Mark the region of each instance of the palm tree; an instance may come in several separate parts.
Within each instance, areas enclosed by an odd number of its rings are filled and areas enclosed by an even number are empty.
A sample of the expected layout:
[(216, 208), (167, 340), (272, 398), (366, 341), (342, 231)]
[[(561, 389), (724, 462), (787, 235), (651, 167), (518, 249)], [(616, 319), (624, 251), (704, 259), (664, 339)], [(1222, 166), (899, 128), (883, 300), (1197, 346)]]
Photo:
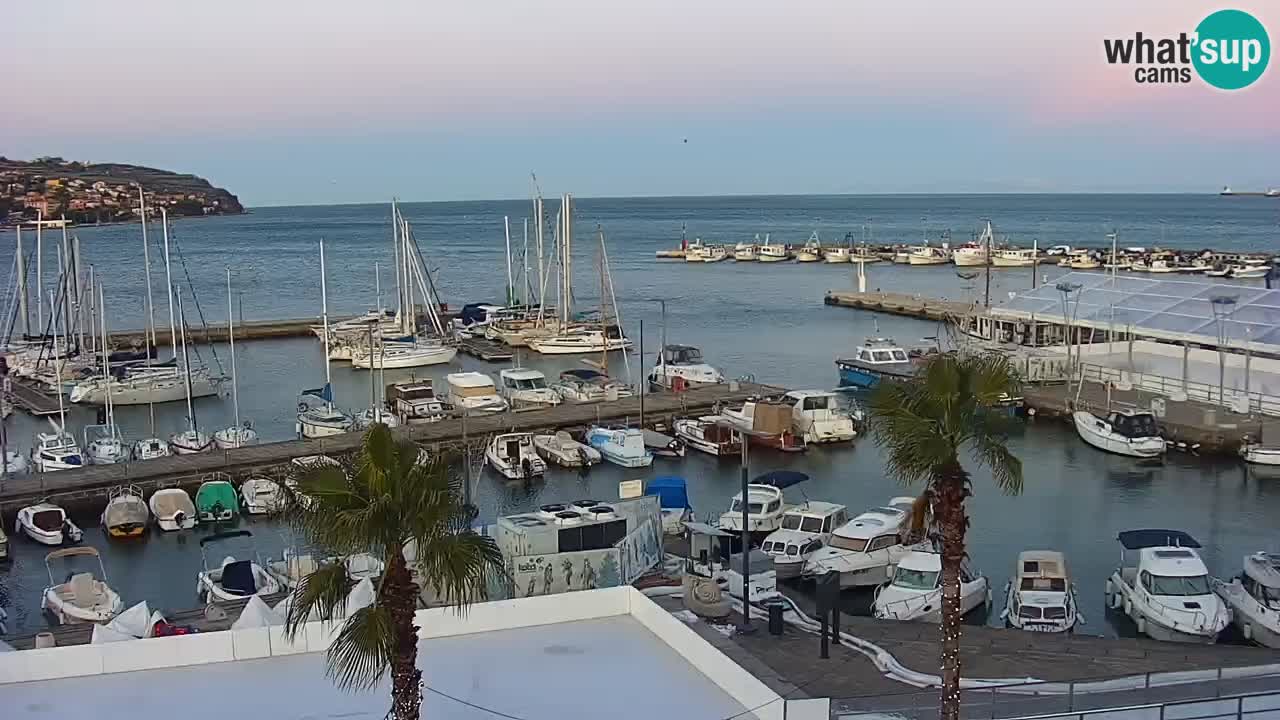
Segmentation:
[[(483, 598), (488, 572), (502, 572), (501, 553), (491, 538), (476, 534), (469, 529), (476, 512), (462, 501), (459, 482), (450, 478), (446, 462), (438, 457), (424, 463), (420, 448), (408, 441), (396, 441), (385, 424), (375, 424), (367, 431), (356, 457), (333, 464), (315, 464), (292, 475), (293, 499), (286, 512), (295, 526), (317, 545), (341, 557), (360, 552), (370, 552), (384, 561), (385, 569), (372, 604), (349, 615), (327, 653), (328, 676), (344, 689), (373, 690), (390, 671), (392, 683), (392, 719), (417, 720), (421, 701), (421, 674), (416, 665), (418, 638), (414, 617), (420, 592), (405, 554), (406, 544), (415, 548), (416, 570), (446, 601), (462, 609)], [(354, 584), (343, 562), (328, 563), (304, 580), (295, 594), (286, 619), (286, 633), (295, 636), (309, 619), (335, 620), (343, 614), (346, 599)]]
[(924, 524), (928, 517), (941, 542), (942, 592), (941, 623), (942, 686), (940, 704), (941, 720), (960, 720), (960, 569), (965, 556), (965, 536), (969, 523), (964, 501), (972, 494), (970, 475), (960, 460), (960, 452), (967, 452), (975, 465), (988, 467), (998, 487), (1007, 494), (1019, 494), (1022, 486), (1022, 464), (1005, 446), (1007, 417), (990, 409), (1017, 388), (1018, 381), (1012, 368), (1003, 356), (992, 354), (958, 356), (948, 354), (929, 357), (911, 382), (882, 383), (873, 393), (869, 405), (869, 423), (879, 445), (886, 450), (888, 471), (905, 484), (926, 483), (921, 499), (913, 510), (913, 525)]

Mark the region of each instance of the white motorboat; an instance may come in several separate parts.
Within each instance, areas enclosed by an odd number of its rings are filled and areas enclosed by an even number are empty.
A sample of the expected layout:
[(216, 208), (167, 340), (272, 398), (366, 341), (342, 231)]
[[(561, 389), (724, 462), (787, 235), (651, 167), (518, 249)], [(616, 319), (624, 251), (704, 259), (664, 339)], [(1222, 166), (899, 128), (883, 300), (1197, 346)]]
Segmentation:
[(353, 351), (350, 359), (353, 368), (362, 369), (394, 369), (418, 367), (449, 363), (457, 356), (457, 347), (429, 340), (404, 344), (393, 344), (389, 343), (373, 348), (372, 354), (366, 346)]
[(448, 373), (446, 380), (448, 387), (448, 400), (456, 409), (468, 414), (487, 414), (505, 412), (508, 408), (507, 402), (497, 393), (493, 380), (487, 375), (477, 372)]
[(1028, 631), (1055, 633), (1072, 631), (1079, 620), (1075, 589), (1069, 578), (1064, 554), (1054, 551), (1024, 551), (1019, 554), (1014, 573), (1005, 588), (1006, 602), (1002, 615), (1008, 626)]
[[(1117, 536), (1122, 546), (1121, 564), (1106, 581), (1105, 592), (1107, 607), (1122, 611), (1134, 621), (1138, 633), (1161, 641), (1212, 644), (1231, 621), (1231, 613), (1221, 598), (1213, 592), (1206, 567), (1196, 551), (1201, 545), (1187, 533), (1175, 530), (1147, 529), (1124, 531)], [(1136, 553), (1136, 563), (1131, 564), (1132, 553)]]
[(259, 434), (252, 426), (250, 421), (246, 421), (217, 431), (213, 435), (213, 441), (218, 449), (230, 449), (255, 445), (259, 443)]
[(1080, 437), (1089, 445), (1104, 451), (1127, 456), (1145, 458), (1161, 457), (1164, 453), (1167, 445), (1159, 433), (1158, 423), (1153, 413), (1129, 409), (1109, 412), (1105, 420), (1087, 411), (1073, 411), (1074, 424)]
[(239, 495), (243, 509), (248, 515), (256, 515), (271, 514), (282, 510), (284, 506), (284, 495), (283, 490), (278, 483), (264, 476), (256, 475), (248, 478), (240, 486)]
[(1030, 267), (1036, 263), (1036, 254), (1035, 250), (1029, 249), (1023, 249), (1012, 248), (997, 251), (991, 259), (991, 265), (994, 267)]
[(785, 244), (780, 243), (776, 244), (771, 243), (767, 233), (765, 240), (757, 249), (757, 261), (764, 263), (784, 262), (792, 258)]
[(239, 497), (229, 475), (219, 472), (210, 476), (200, 484), (195, 497), (195, 505), (199, 521), (203, 523), (215, 523), (233, 520), (238, 513), (240, 502)]
[(86, 455), (92, 464), (113, 464), (126, 461), (129, 455), (129, 449), (123, 438), (117, 425), (113, 421), (106, 424), (85, 426), (83, 433)]
[(1271, 269), (1269, 265), (1261, 264), (1246, 263), (1245, 265), (1235, 265), (1230, 268), (1229, 277), (1236, 279), (1251, 279), (1264, 278), (1270, 273)]
[(1280, 466), (1280, 446), (1250, 442), (1246, 439), (1240, 448), (1240, 453), (1244, 461), (1251, 464), (1275, 466)]
[(135, 485), (113, 487), (109, 493), (109, 499), (100, 517), (100, 522), (110, 538), (130, 538), (139, 537), (145, 534), (151, 515), (147, 504), (143, 499), (142, 491)]
[[(118, 593), (109, 586), (99, 551), (91, 546), (57, 550), (48, 554), (45, 560), (50, 582), (43, 592), (41, 607), (56, 619), (59, 624), (92, 623), (106, 623), (123, 611), (124, 605)], [(59, 583), (54, 579), (51, 561), (77, 557), (93, 557), (99, 566), (97, 576), (92, 572), (78, 572), (70, 575), (65, 582)]]
[(1280, 648), (1280, 554), (1258, 552), (1244, 557), (1243, 571), (1229, 582), (1213, 579), (1212, 584), (1214, 592), (1225, 602), (1232, 612), (1232, 619), (1244, 638), (1269, 648)]
[(926, 245), (910, 248), (908, 259), (908, 264), (913, 266), (928, 265), (939, 265), (951, 262), (951, 253), (942, 248)]
[[(107, 390), (109, 386), (111, 403), (117, 406), (159, 404), (185, 400), (185, 378), (180, 368), (158, 366), (150, 368), (130, 368), (121, 375), (111, 377), (108, 382), (99, 377), (89, 378), (76, 383), (70, 391), (69, 397), (72, 403), (94, 405), (105, 405), (107, 400)], [(204, 368), (193, 368), (191, 372), (191, 393), (194, 398), (213, 396), (219, 393), (223, 378), (214, 376)]]
[(1065, 255), (1059, 264), (1062, 267), (1077, 270), (1083, 270), (1096, 269), (1100, 268), (1103, 263), (1087, 250), (1077, 250)]
[(587, 431), (585, 440), (588, 445), (598, 451), (608, 462), (625, 467), (646, 467), (652, 464), (654, 455), (646, 448), (642, 431), (634, 428), (615, 428), (593, 427)]
[(167, 532), (192, 529), (197, 525), (198, 516), (195, 506), (187, 492), (179, 488), (163, 488), (155, 491), (148, 500), (148, 506), (160, 529)]
[(680, 391), (692, 387), (724, 383), (725, 379), (723, 374), (717, 369), (705, 362), (699, 348), (687, 345), (670, 344), (663, 347), (656, 364), (648, 376), (651, 387)]
[(695, 419), (678, 419), (673, 424), (673, 431), (678, 438), (684, 441), (687, 447), (718, 457), (740, 455), (741, 449), (740, 434), (720, 424), (721, 419), (716, 416), (706, 416)]
[(852, 416), (847, 412), (840, 410), (836, 394), (829, 391), (813, 390), (788, 391), (783, 398), (783, 402), (791, 406), (793, 430), (807, 443), (831, 443), (851, 441), (857, 436)]
[(534, 435), (533, 440), (534, 447), (539, 456), (548, 461), (563, 467), (575, 468), (580, 467), (588, 467), (599, 463), (602, 459), (601, 453), (591, 446), (575, 441), (568, 432), (561, 430), (551, 434)]
[(727, 260), (731, 256), (729, 251), (724, 245), (706, 245), (697, 255), (698, 259), (705, 263), (713, 263)]
[[(351, 431), (355, 423), (354, 418), (344, 411), (337, 409), (331, 402), (332, 393), (331, 387), (327, 384), (323, 389), (305, 391), (299, 402), (296, 428), (299, 436), (306, 439), (311, 439), (332, 436)], [(311, 398), (318, 398), (325, 401), (322, 403), (314, 402)]]
[(846, 247), (837, 247), (825, 249), (824, 256), (825, 262), (833, 264), (846, 263), (851, 262), (852, 252), (852, 248)]
[(506, 478), (516, 480), (526, 480), (542, 476), (546, 470), (546, 462), (539, 456), (534, 447), (532, 433), (507, 433), (496, 435), (486, 448), (485, 459), (488, 465)]
[(693, 241), (686, 244), (683, 257), (686, 262), (702, 262), (702, 254), (706, 246), (704, 244), (701, 239), (696, 237)]
[(908, 554), (913, 548), (904, 544), (904, 536), (908, 533), (914, 499), (909, 497), (893, 497), (887, 506), (871, 508), (834, 530), (825, 547), (812, 554), (802, 571), (803, 576), (814, 577), (837, 572), (840, 588), (878, 586), (890, 579), (900, 559)]
[(386, 402), (389, 408), (401, 422), (412, 425), (436, 422), (445, 419), (447, 412), (443, 401), (435, 395), (432, 381), (427, 379), (396, 383), (388, 387), (386, 393)]
[[(773, 471), (757, 477), (746, 486), (747, 494), (745, 505), (747, 523), (745, 529), (751, 533), (771, 533), (781, 526), (783, 514), (789, 509), (785, 502), (783, 490), (808, 479), (806, 474), (789, 471)], [(720, 515), (718, 526), (723, 531), (740, 533), (744, 532), (744, 501), (741, 490), (733, 496), (728, 510)]]
[(78, 468), (85, 465), (84, 457), (77, 442), (70, 434), (58, 430), (52, 433), (38, 433), (36, 437), (36, 446), (32, 452), (33, 467), (40, 472), (50, 472), (60, 470)]
[(6, 450), (3, 461), (5, 474), (13, 475), (26, 473), (29, 469), (29, 465), (26, 456), (19, 451), (11, 450)]
[(642, 433), (646, 449), (656, 457), (685, 457), (686, 447), (681, 439), (653, 430), (645, 428)]
[(588, 368), (575, 368), (561, 372), (559, 379), (552, 387), (566, 402), (577, 403), (611, 402), (619, 398), (633, 396), (631, 387), (621, 381), (612, 378), (602, 371)]
[(735, 246), (733, 255), (736, 262), (752, 262), (758, 260), (757, 251), (757, 245), (752, 243), (739, 242)]
[[(889, 584), (877, 590), (872, 613), (876, 618), (937, 623), (941, 622), (942, 590), (942, 573), (940, 554), (930, 551), (914, 550), (900, 559)], [(964, 615), (986, 604), (990, 598), (990, 588), (986, 577), (968, 567), (966, 562), (960, 569), (960, 612)]]
[(292, 548), (284, 548), (281, 560), (269, 560), (266, 565), (267, 572), (287, 590), (296, 590), (305, 579), (317, 571), (321, 565), (311, 553), (298, 553)]
[(210, 567), (207, 552), (209, 545), (242, 537), (252, 539), (252, 532), (242, 530), (211, 535), (200, 540), (203, 568), (198, 575), (196, 590), (201, 600), (205, 602), (231, 601), (254, 595), (270, 595), (281, 591), (281, 584), (265, 568), (255, 548), (252, 552), (253, 559), (240, 560), (233, 556), (226, 556), (217, 567)]
[(152, 437), (138, 440), (132, 445), (132, 455), (134, 460), (148, 460), (171, 456), (172, 452), (167, 442), (159, 438)]
[(509, 368), (500, 371), (499, 376), (501, 387), (500, 392), (512, 409), (551, 407), (560, 404), (563, 400), (556, 391), (548, 387), (545, 374), (538, 370), (526, 368)]
[(796, 261), (801, 263), (816, 262), (822, 260), (823, 249), (817, 231), (814, 231), (804, 245), (794, 253)]
[(53, 546), (61, 545), (67, 542), (79, 542), (83, 536), (82, 530), (71, 521), (62, 507), (49, 503), (40, 503), (35, 505), (24, 507), (19, 510), (15, 519), (15, 535), (23, 534), (37, 543)]
[(194, 454), (210, 451), (214, 448), (213, 438), (197, 429), (192, 428), (182, 432), (171, 434), (169, 438), (169, 444), (175, 454), (181, 455)]
[(737, 407), (727, 407), (722, 410), (721, 417), (730, 424), (749, 432), (747, 440), (750, 444), (766, 447), (782, 452), (804, 452), (807, 448), (803, 439), (792, 430), (790, 405), (762, 400), (750, 400)]
[(591, 354), (612, 351), (626, 350), (632, 348), (632, 341), (624, 336), (618, 325), (612, 325), (604, 329), (585, 327), (571, 328), (554, 336), (529, 340), (529, 347), (539, 353), (556, 355), (563, 354)]
[(778, 579), (784, 579), (800, 577), (805, 564), (812, 555), (827, 544), (834, 529), (843, 526), (848, 520), (846, 506), (827, 502), (809, 501), (801, 505), (790, 508), (783, 515), (780, 527), (765, 537), (760, 550), (772, 556)]
[(391, 428), (399, 427), (401, 423), (399, 417), (389, 410), (384, 407), (373, 406), (365, 409), (356, 414), (354, 427), (360, 429), (366, 429), (375, 424), (383, 424)]

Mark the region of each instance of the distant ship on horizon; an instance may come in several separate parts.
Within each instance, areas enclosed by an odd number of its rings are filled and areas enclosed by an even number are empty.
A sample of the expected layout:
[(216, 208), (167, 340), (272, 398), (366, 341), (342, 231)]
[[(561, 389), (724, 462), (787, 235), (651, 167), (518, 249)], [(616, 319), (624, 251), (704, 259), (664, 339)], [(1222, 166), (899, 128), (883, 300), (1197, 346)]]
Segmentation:
[(1263, 192), (1250, 191), (1242, 192), (1233, 191), (1229, 186), (1224, 186), (1219, 195), (1222, 196), (1258, 196), (1276, 198), (1280, 198), (1280, 189), (1274, 188), (1269, 188)]

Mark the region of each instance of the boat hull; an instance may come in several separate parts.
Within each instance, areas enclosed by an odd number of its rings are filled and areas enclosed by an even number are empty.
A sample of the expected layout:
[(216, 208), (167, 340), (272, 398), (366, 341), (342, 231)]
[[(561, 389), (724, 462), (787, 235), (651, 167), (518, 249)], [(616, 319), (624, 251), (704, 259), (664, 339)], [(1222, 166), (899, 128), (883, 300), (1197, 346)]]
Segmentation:
[(352, 367), (359, 369), (394, 369), (418, 367), (449, 363), (457, 356), (457, 348), (446, 346), (438, 348), (425, 349), (419, 348), (411, 352), (401, 353), (385, 356), (378, 354), (372, 356), (365, 354), (358, 355), (351, 358)]
[[(176, 373), (171, 377), (157, 379), (114, 381), (110, 384), (112, 404), (117, 406), (159, 404), (186, 400), (185, 384), (182, 376)], [(71, 403), (93, 405), (106, 405), (106, 387), (99, 381), (76, 384), (69, 393)], [(218, 395), (220, 383), (204, 374), (193, 374), (191, 381), (192, 399)]]
[(1163, 456), (1165, 449), (1163, 440), (1131, 442), (1122, 441), (1107, 433), (1102, 432), (1096, 427), (1097, 419), (1090, 413), (1077, 411), (1073, 413), (1073, 420), (1079, 436), (1088, 444), (1098, 449), (1114, 454), (1125, 456), (1151, 459)]
[(1273, 466), (1280, 466), (1280, 447), (1246, 446), (1242, 451), (1242, 456), (1245, 462), (1253, 464)]

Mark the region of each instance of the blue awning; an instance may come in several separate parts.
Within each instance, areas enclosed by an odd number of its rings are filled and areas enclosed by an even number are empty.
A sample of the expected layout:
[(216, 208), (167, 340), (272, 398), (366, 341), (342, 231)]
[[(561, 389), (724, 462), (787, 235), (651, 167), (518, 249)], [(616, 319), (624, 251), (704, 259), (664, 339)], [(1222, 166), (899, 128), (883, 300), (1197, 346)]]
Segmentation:
[(688, 499), (686, 482), (684, 478), (676, 476), (664, 476), (653, 479), (649, 482), (646, 489), (647, 494), (659, 496), (660, 506), (664, 509), (686, 509), (691, 508)]

